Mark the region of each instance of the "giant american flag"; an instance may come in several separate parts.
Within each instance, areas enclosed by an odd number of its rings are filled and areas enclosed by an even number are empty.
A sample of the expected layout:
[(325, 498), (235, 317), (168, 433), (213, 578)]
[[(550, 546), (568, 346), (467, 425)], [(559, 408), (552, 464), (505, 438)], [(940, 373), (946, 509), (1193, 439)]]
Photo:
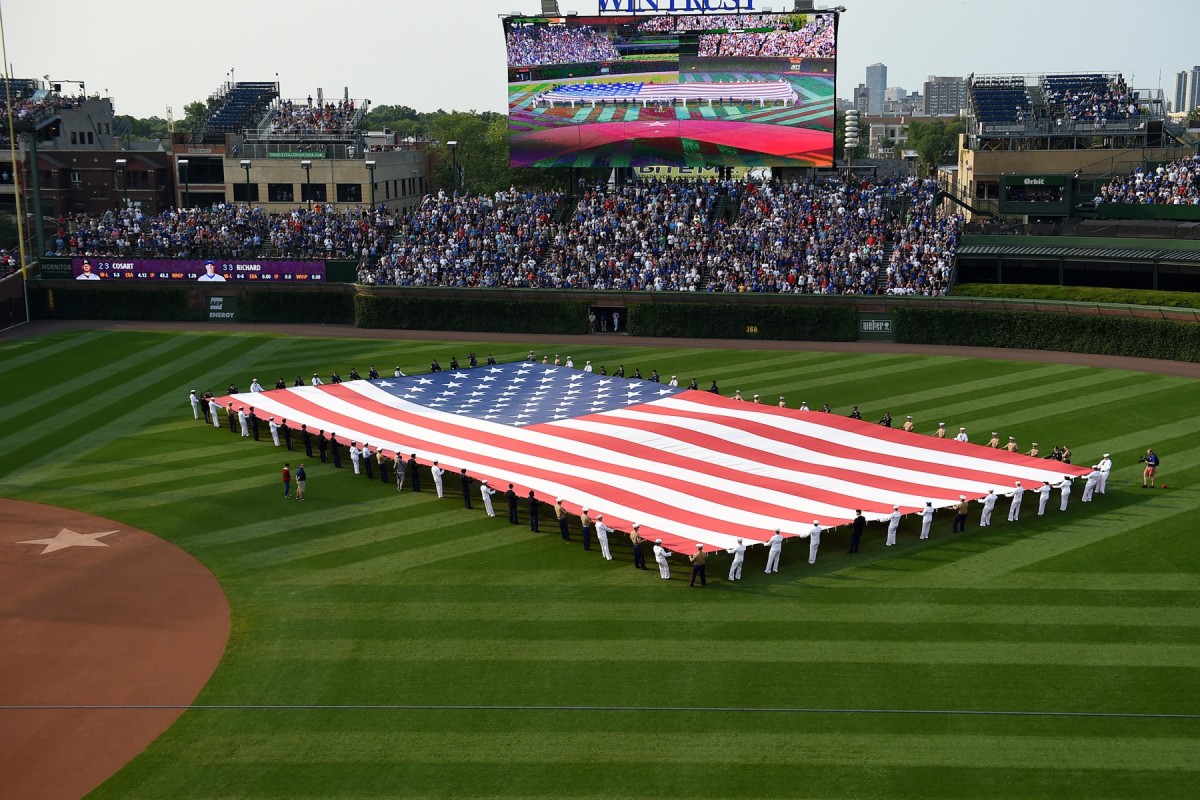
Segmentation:
[(1084, 474), (1088, 470), (980, 446), (897, 430), (829, 413), (783, 409), (643, 380), (604, 376), (572, 368), (522, 362), (421, 375), (274, 390), (219, 399), (221, 405), (254, 406), (260, 419), (286, 419), (290, 428), (334, 433), (342, 445), (366, 443), (390, 456), (415, 454), (422, 467), (437, 459), (452, 490), (460, 469), (502, 491), (511, 483), (523, 498), (532, 490), (543, 503), (562, 498), (568, 511), (603, 514), (607, 525), (626, 532), (637, 521), (643, 536), (676, 547), (730, 548), (739, 537), (748, 544), (765, 542), (777, 528), (790, 537), (809, 531), (816, 520), (824, 528), (846, 524), (860, 508), (869, 521), (888, 518), (896, 504), (903, 513), (956, 505), (961, 494), (976, 500), (992, 490), (1009, 495), (1017, 479), (1028, 489)]

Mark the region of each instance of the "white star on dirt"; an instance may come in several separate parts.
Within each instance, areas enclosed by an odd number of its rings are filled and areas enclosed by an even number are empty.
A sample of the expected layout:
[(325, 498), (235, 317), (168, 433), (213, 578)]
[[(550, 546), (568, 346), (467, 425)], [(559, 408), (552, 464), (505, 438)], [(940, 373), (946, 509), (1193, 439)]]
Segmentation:
[(21, 541), (17, 543), (26, 544), (33, 544), (46, 545), (40, 554), (46, 554), (72, 547), (109, 547), (105, 542), (99, 541), (101, 537), (116, 534), (117, 530), (88, 534), (83, 534), (67, 528), (62, 528), (57, 535), (51, 538)]

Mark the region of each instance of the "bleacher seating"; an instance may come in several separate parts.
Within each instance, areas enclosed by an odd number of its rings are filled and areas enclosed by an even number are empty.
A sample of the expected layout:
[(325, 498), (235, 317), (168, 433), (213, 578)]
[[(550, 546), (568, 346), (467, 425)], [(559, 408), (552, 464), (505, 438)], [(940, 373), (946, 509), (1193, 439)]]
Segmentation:
[(199, 137), (202, 143), (221, 143), (225, 134), (239, 132), (246, 127), (250, 119), (261, 114), (267, 105), (278, 96), (277, 85), (272, 82), (237, 82), (224, 96), (219, 106), (203, 127)]
[(972, 79), (970, 87), (971, 107), (976, 118), (981, 124), (1019, 124), (1029, 112), (1032, 104), (1029, 92), (1022, 77), (987, 77)]

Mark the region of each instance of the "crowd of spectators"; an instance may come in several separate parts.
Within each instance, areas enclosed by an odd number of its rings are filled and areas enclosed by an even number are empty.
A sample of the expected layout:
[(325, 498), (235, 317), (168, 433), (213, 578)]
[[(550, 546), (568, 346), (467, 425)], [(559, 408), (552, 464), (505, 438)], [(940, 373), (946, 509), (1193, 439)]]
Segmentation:
[(947, 288), (962, 219), (937, 215), (934, 182), (914, 180), (848, 182), (833, 177), (783, 182), (744, 180), (652, 181), (586, 188), (574, 199), (555, 192), (509, 190), (485, 197), (437, 193), (409, 211), (318, 206), (277, 214), (239, 204), (172, 210), (153, 216), (132, 207), (93, 217), (83, 215), (61, 218), (47, 255), (104, 257), (357, 259), (359, 283), (374, 285), (837, 294), (941, 294)]
[(10, 276), (20, 270), (20, 263), (16, 254), (6, 249), (0, 249), (0, 279)]
[(703, 15), (668, 15), (649, 18), (638, 25), (638, 31), (659, 33), (700, 31), (722, 29), (734, 30), (743, 29), (760, 29), (770, 27), (781, 29), (791, 24), (794, 19), (791, 15), (779, 14), (722, 14), (709, 16)]
[(509, 66), (535, 66), (603, 61), (619, 59), (620, 54), (614, 45), (601, 30), (595, 28), (537, 25), (511, 28), (506, 32), (508, 60)]
[[(506, 192), (487, 197), (437, 195), (395, 222), (396, 237), (385, 250), (360, 262), (359, 282), (378, 285), (540, 288), (642, 291), (779, 292), (834, 294), (941, 294), (947, 286), (960, 224), (959, 217), (938, 218), (934, 210), (935, 185), (919, 181), (847, 184), (835, 178), (801, 182), (760, 184), (752, 181), (654, 181), (618, 186), (596, 186), (583, 192), (568, 219), (556, 223), (556, 211), (566, 202), (560, 194)], [(894, 247), (891, 263), (885, 257), (889, 242)]]
[(1115, 178), (1108, 184), (1101, 187), (1099, 195), (1095, 199), (1096, 204), (1126, 204), (1147, 205), (1151, 204), (1200, 205), (1200, 156), (1192, 156), (1147, 170), (1139, 166), (1132, 174)]
[(63, 256), (177, 258), (246, 258), (271, 257), (304, 259), (365, 258), (383, 249), (392, 234), (393, 216), (380, 209), (338, 209), (325, 205), (276, 214), (242, 204), (218, 204), (207, 208), (173, 209), (151, 216), (136, 207), (108, 212), (98, 217), (79, 214), (61, 218), (46, 255)]
[(274, 111), (269, 123), (270, 132), (276, 134), (300, 134), (307, 135), (330, 134), (349, 134), (355, 132), (357, 124), (355, 120), (357, 110), (356, 101), (352, 99), (341, 100), (336, 103), (330, 102), (313, 106), (311, 96), (306, 104), (299, 104), (289, 99), (282, 102)]
[(1082, 78), (1076, 83), (1065, 82), (1048, 84), (1043, 94), (1051, 110), (1051, 117), (1057, 121), (1088, 122), (1104, 126), (1108, 121), (1130, 119), (1139, 115), (1138, 107), (1123, 76), (1118, 74), (1111, 82), (1098, 75), (1091, 79)]
[(698, 53), (699, 57), (782, 57), (805, 58), (833, 58), (836, 54), (836, 35), (834, 27), (826, 17), (819, 17), (797, 30), (780, 29), (769, 32), (749, 32), (703, 35), (699, 36)]

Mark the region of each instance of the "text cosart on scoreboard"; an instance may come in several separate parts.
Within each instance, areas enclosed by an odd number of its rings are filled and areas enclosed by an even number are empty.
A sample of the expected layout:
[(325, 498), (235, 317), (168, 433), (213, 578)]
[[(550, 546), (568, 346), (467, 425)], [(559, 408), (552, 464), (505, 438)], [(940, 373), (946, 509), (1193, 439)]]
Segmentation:
[(205, 260), (133, 259), (105, 258), (72, 258), (72, 274), (76, 280), (136, 280), (159, 281), (192, 281), (202, 283), (218, 283), (248, 281), (259, 282), (324, 282), (326, 278), (325, 261), (260, 261), (217, 259)]
[(570, 17), (508, 17), (503, 20), (508, 61), (510, 161), (514, 167), (633, 167), (655, 165), (678, 167), (829, 167), (833, 159), (837, 28), (837, 13), (810, 13)]

